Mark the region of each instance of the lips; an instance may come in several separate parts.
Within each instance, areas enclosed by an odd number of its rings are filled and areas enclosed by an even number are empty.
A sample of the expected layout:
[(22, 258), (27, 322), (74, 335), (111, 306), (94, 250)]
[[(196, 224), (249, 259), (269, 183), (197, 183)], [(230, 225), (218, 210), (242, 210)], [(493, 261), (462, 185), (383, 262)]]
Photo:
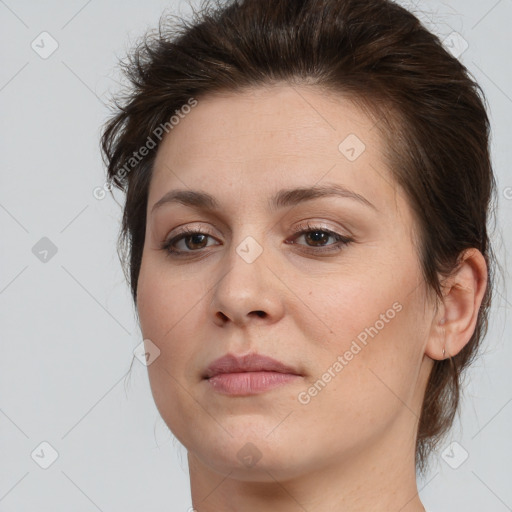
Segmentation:
[(223, 374), (254, 372), (272, 372), (295, 375), (301, 376), (301, 374), (297, 369), (283, 363), (267, 356), (254, 353), (243, 356), (236, 356), (232, 354), (227, 354), (211, 363), (208, 367), (203, 375), (203, 379), (209, 379), (218, 375)]

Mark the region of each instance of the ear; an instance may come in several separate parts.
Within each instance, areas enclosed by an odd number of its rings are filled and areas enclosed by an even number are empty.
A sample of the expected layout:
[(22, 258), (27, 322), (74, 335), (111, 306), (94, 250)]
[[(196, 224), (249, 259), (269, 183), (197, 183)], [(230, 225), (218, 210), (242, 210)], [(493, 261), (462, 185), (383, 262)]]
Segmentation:
[(480, 307), (486, 290), (488, 279), (488, 272), (485, 260), (481, 252), (475, 248), (465, 250), (462, 254), (458, 268), (454, 275), (449, 277), (442, 283), (443, 295), (443, 300), (433, 320), (427, 345), (424, 353), (433, 359), (439, 360), (456, 356), (469, 341), (474, 333)]

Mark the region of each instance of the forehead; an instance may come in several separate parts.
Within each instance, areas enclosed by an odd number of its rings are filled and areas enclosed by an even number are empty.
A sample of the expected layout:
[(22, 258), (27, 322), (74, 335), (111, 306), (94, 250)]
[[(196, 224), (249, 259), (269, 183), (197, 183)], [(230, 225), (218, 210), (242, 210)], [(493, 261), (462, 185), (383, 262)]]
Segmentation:
[(389, 197), (378, 197), (388, 194), (394, 197), (395, 187), (383, 158), (383, 142), (373, 120), (347, 98), (309, 86), (274, 85), (270, 87), (247, 89), (242, 92), (215, 94), (198, 99), (197, 105), (176, 124), (160, 144), (155, 162), (148, 204), (149, 208), (164, 193), (173, 188), (200, 188), (230, 195), (247, 193), (247, 198), (254, 196), (256, 190), (259, 194), (270, 195), (278, 188), (289, 186), (311, 186), (324, 180), (357, 189), (375, 204), (386, 202)]

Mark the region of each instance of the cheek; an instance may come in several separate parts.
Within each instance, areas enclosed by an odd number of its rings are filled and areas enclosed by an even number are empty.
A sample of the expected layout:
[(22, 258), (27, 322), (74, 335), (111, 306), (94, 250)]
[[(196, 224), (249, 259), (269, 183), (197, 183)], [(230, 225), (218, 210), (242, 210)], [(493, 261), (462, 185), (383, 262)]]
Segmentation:
[(194, 328), (197, 329), (197, 324), (189, 320), (191, 305), (183, 294), (176, 295), (174, 290), (158, 279), (152, 284), (147, 281), (149, 293), (146, 295), (144, 287), (141, 287), (141, 302), (138, 309), (143, 337), (148, 338), (158, 346), (160, 354), (147, 368), (150, 387), (154, 402), (163, 420), (180, 442), (186, 445), (188, 441), (187, 426), (193, 424), (201, 414), (197, 400), (193, 399), (190, 390), (190, 382), (185, 372), (199, 347), (194, 345)]
[(323, 432), (323, 444), (327, 438), (332, 449), (347, 449), (358, 446), (364, 447), (373, 439), (379, 438), (402, 413), (409, 419), (412, 396), (415, 385), (414, 379), (415, 361), (404, 351), (397, 350), (398, 340), (404, 336), (402, 311), (377, 334), (369, 335), (365, 344), (359, 341), (356, 336), (339, 338), (336, 343), (330, 344), (330, 358), (322, 357), (323, 364), (316, 366), (319, 370), (302, 390), (300, 404), (296, 416), (303, 432)]
[(331, 407), (335, 409), (338, 418), (364, 418), (364, 424), (369, 426), (379, 418), (390, 417), (405, 405), (411, 403), (426, 341), (427, 321), (421, 290), (417, 285), (417, 269), (411, 267), (407, 278), (397, 282), (391, 278), (392, 273), (376, 275), (366, 274), (357, 280), (353, 279), (331, 282), (330, 293), (319, 294), (311, 306), (312, 310), (323, 311), (331, 331), (321, 344), (322, 355), (315, 367), (310, 389), (304, 389), (303, 401), (308, 401), (317, 414), (328, 414)]
[(171, 271), (159, 262), (155, 262), (148, 258), (143, 261), (138, 281), (137, 302), (137, 308), (143, 336), (152, 339), (158, 340), (165, 345), (171, 342), (173, 338), (172, 334), (187, 325), (187, 320), (194, 315), (196, 308), (200, 308), (208, 288), (195, 276), (190, 275), (186, 278), (180, 274), (179, 268), (175, 268)]
[(191, 367), (191, 363), (200, 348), (196, 345), (197, 331), (197, 314), (203, 315), (205, 289), (198, 279), (183, 280), (175, 272), (172, 276), (156, 271), (157, 265), (142, 267), (138, 281), (137, 308), (143, 338), (151, 340), (160, 350), (160, 354), (148, 368), (148, 373), (155, 402), (163, 417), (167, 418), (166, 410), (186, 401), (187, 395), (182, 392), (184, 383), (190, 376), (185, 373), (186, 369)]

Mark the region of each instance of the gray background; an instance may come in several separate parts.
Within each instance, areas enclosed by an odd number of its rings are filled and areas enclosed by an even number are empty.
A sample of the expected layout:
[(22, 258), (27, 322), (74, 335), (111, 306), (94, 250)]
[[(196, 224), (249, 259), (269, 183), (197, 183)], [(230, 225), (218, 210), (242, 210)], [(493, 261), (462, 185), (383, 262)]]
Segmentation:
[[(187, 5), (167, 0), (125, 1), (8, 1), (0, 1), (1, 65), (0, 69), (1, 155), (0, 222), (1, 226), (0, 299), (3, 356), (0, 361), (0, 512), (49, 511), (186, 511), (191, 504), (185, 450), (172, 436), (158, 414), (149, 389), (146, 368), (135, 359), (132, 374), (128, 374), (134, 348), (142, 341), (130, 296), (114, 248), (122, 210), (109, 195), (98, 201), (92, 191), (105, 181), (98, 146), (99, 131), (108, 114), (105, 103), (118, 86), (117, 60), (148, 27), (154, 27), (164, 8), (187, 14)], [(456, 508), (470, 512), (512, 510), (510, 423), (512, 417), (510, 367), (512, 363), (510, 307), (504, 283), (499, 282), (489, 332), (483, 347), (484, 354), (469, 372), (461, 416), (448, 439), (434, 456), (431, 473), (418, 483), (424, 504), (433, 512), (451, 512)], [(483, 87), (488, 99), (493, 128), (492, 141), (493, 160), (498, 178), (499, 206), (494, 244), (505, 268), (511, 240), (512, 184), (510, 130), (508, 123), (512, 117), (511, 29), (512, 0), (460, 0), (448, 2), (422, 1), (404, 3), (449, 45), (462, 37), (469, 45), (460, 58)], [(45, 59), (30, 46), (35, 39), (39, 52), (51, 50), (51, 40), (39, 35), (46, 30), (59, 45), (56, 51)], [(46, 470), (39, 466), (51, 462), (51, 448), (40, 443), (47, 441), (59, 456)], [(57, 252), (40, 259), (50, 240)]]

